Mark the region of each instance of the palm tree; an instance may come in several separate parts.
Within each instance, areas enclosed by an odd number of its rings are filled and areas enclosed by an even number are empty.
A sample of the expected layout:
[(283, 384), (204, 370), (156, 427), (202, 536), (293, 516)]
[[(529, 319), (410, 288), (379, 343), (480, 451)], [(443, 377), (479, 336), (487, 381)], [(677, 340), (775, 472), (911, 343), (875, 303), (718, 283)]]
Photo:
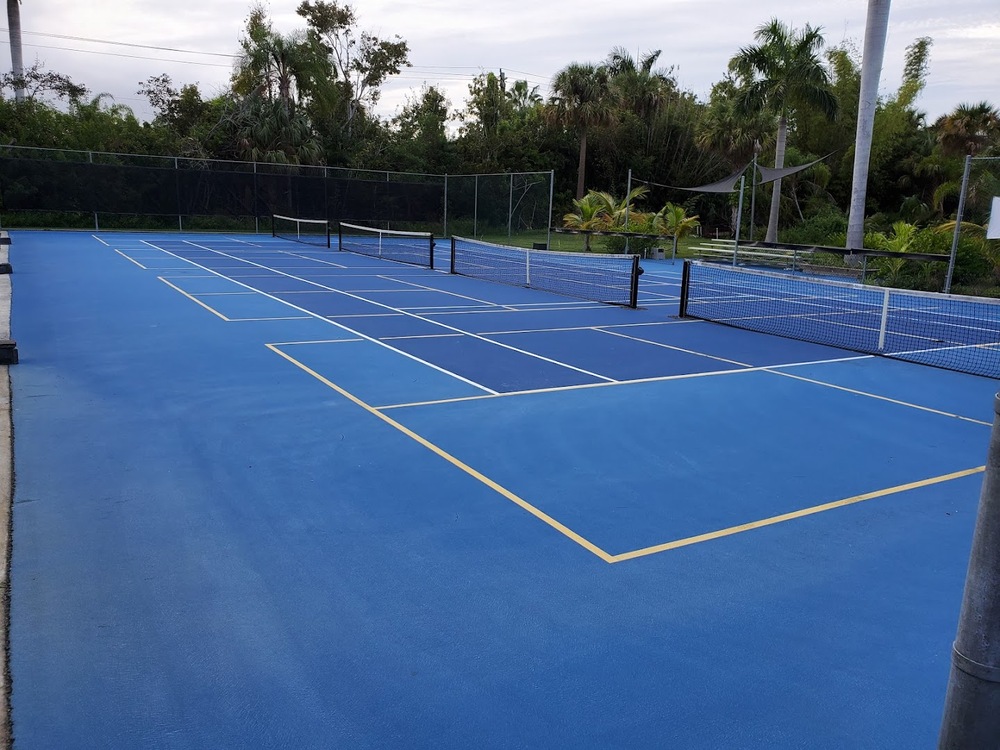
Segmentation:
[(890, 0), (869, 0), (861, 77), (852, 187), (846, 246), (849, 249), (861, 248), (864, 240), (864, 222), (868, 175), (879, 81), (883, 60), (889, 13)]
[(513, 84), (511, 90), (506, 93), (508, 99), (517, 111), (527, 110), (533, 108), (537, 105), (542, 103), (542, 97), (538, 92), (540, 87), (536, 86), (530, 87), (526, 80), (516, 80)]
[(677, 238), (682, 238), (692, 233), (700, 225), (699, 216), (688, 216), (685, 207), (667, 202), (662, 209), (653, 215), (651, 223), (652, 232), (667, 235), (671, 235)]
[(7, 0), (7, 6), (8, 24), (13, 76), (15, 80), (15, 100), (19, 103), (23, 101), (26, 96), (22, 79), (24, 74), (21, 36), (19, 0)]
[(645, 197), (649, 191), (649, 187), (645, 185), (639, 185), (632, 189), (625, 198), (620, 200), (609, 193), (601, 191), (591, 191), (588, 197), (593, 196), (602, 205), (604, 214), (608, 217), (609, 225), (624, 228), (627, 216), (630, 224), (634, 223), (639, 224), (645, 220), (645, 215), (636, 213), (633, 205), (636, 201)]
[(673, 83), (666, 72), (653, 69), (662, 51), (656, 50), (648, 53), (636, 60), (622, 47), (614, 47), (609, 55), (605, 63), (609, 76), (609, 83), (623, 108), (635, 114), (646, 130), (646, 147), (648, 152), (651, 146), (655, 116), (667, 102), (673, 87)]
[[(609, 221), (605, 210), (606, 202), (595, 193), (592, 191), (582, 198), (572, 200), (576, 211), (563, 215), (563, 223), (566, 228), (582, 230), (596, 230), (605, 229), (608, 225)], [(588, 252), (590, 248), (590, 234), (584, 234), (584, 251)]]
[(610, 119), (611, 113), (606, 94), (608, 77), (606, 69), (602, 66), (573, 63), (557, 73), (552, 86), (554, 92), (548, 111), (549, 118), (554, 122), (579, 134), (579, 154), (576, 198), (583, 199), (585, 187), (585, 173), (588, 133), (591, 128)]
[[(918, 229), (915, 225), (902, 221), (893, 223), (891, 234), (873, 233), (866, 238), (867, 244), (877, 249), (898, 253), (904, 253), (909, 252), (917, 236)], [(887, 286), (897, 286), (906, 264), (906, 258), (880, 258), (875, 261), (878, 271), (878, 281)]]
[[(756, 44), (742, 49), (730, 62), (730, 68), (743, 87), (738, 100), (741, 110), (748, 114), (766, 111), (777, 117), (778, 123), (775, 154), (775, 168), (783, 167), (789, 114), (798, 106), (813, 106), (832, 118), (838, 113), (838, 102), (831, 89), (829, 77), (818, 55), (824, 43), (820, 28), (806, 25), (800, 33), (775, 19), (755, 31)], [(766, 240), (776, 243), (781, 181), (776, 179), (773, 188)]]
[(1000, 146), (1000, 112), (988, 102), (984, 101), (976, 104), (959, 104), (953, 112), (943, 116), (936, 121), (934, 127), (937, 131), (937, 139), (944, 153), (949, 156), (956, 156), (970, 154), (974, 156), (993, 145)]

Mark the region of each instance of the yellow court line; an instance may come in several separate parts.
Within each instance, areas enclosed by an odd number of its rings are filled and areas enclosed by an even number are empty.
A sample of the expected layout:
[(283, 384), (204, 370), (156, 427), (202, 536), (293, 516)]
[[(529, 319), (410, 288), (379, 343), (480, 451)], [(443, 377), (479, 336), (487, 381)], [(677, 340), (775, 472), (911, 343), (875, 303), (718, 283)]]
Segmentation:
[(609, 562), (615, 563), (672, 550), (682, 547), (725, 537), (846, 506), (911, 490), (941, 483), (981, 473), (985, 470), (985, 465), (974, 468), (884, 489), (756, 521), (629, 552), (613, 556)]
[(229, 322), (233, 322), (229, 318), (205, 303), (173, 284), (165, 278), (161, 276), (157, 276), (158, 279), (173, 289), (202, 307), (211, 312), (223, 320)]
[(284, 352), (272, 344), (266, 344), (267, 347), (355, 404), (426, 448), (464, 472), (533, 515), (557, 531), (578, 544), (606, 562), (615, 562), (611, 555), (558, 521), (438, 446), (391, 418)]

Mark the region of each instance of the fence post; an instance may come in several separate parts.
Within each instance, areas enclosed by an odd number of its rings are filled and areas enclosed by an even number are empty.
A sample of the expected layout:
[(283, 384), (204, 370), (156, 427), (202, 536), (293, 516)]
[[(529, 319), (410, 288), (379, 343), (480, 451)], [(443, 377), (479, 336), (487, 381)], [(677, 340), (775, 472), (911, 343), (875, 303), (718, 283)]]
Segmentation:
[(177, 157), (174, 157), (175, 179), (175, 194), (177, 202), (178, 216), (178, 226), (179, 232), (183, 232), (183, 227), (181, 207), (181, 192), (179, 182), (179, 162)]
[(508, 241), (512, 236), (512, 220), (513, 206), (514, 174), (511, 172), (509, 179), (509, 194), (508, 217)]
[(967, 190), (971, 167), (972, 156), (967, 154), (965, 162), (960, 192), (959, 202), (956, 215), (956, 223), (953, 238), (946, 279), (943, 291), (946, 294), (950, 293), (957, 252)]
[(549, 203), (549, 213), (547, 225), (546, 244), (547, 249), (551, 249), (551, 235), (553, 206), (554, 190), (554, 170), (551, 170), (549, 174), (550, 178)]
[(952, 650), (952, 664), (939, 740), (939, 750), (958, 750), (996, 747), (1000, 736), (1000, 393), (994, 401), (994, 419), (956, 638)]

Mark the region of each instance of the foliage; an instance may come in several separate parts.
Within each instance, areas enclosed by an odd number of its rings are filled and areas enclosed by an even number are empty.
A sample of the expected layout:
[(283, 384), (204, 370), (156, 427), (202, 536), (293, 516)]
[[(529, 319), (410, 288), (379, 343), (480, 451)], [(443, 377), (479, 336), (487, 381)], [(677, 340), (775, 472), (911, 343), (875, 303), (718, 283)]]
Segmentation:
[[(775, 19), (757, 29), (755, 37), (758, 43), (741, 49), (730, 61), (729, 67), (740, 87), (736, 99), (737, 113), (748, 115), (768, 113), (775, 117), (777, 122), (774, 165), (779, 168), (784, 165), (788, 122), (797, 110), (805, 108), (821, 112), (831, 119), (835, 118), (839, 110), (839, 103), (831, 87), (829, 74), (817, 54), (824, 44), (821, 30), (808, 24), (799, 32)], [(774, 183), (766, 236), (767, 241), (777, 241), (781, 180)]]
[(26, 100), (34, 101), (45, 100), (45, 94), (54, 96), (59, 100), (75, 101), (84, 97), (89, 92), (85, 86), (74, 83), (70, 77), (53, 71), (46, 70), (41, 63), (36, 61), (32, 66), (18, 75), (7, 73), (0, 75), (0, 92), (9, 91), (14, 92), (21, 90)]
[[(642, 212), (636, 210), (636, 202), (645, 198), (650, 190), (645, 186), (638, 186), (621, 199), (602, 191), (591, 191), (582, 199), (573, 199), (574, 211), (563, 215), (563, 225), (567, 228), (588, 231), (603, 231), (685, 237), (700, 225), (697, 216), (688, 216), (685, 207), (668, 202), (657, 212)], [(628, 248), (630, 252), (643, 252), (660, 244), (658, 239), (646, 237), (620, 237), (610, 236), (602, 238), (605, 247), (611, 252), (621, 252)], [(590, 251), (590, 235), (584, 235), (584, 251)]]
[[(0, 74), (0, 143), (27, 146), (339, 166), (442, 174), (555, 172), (554, 215), (583, 226), (623, 227), (626, 205), (629, 230), (683, 234), (700, 221), (708, 232), (734, 230), (736, 195), (700, 194), (674, 190), (715, 181), (773, 150), (783, 164), (796, 165), (824, 158), (816, 167), (782, 180), (778, 203), (782, 241), (834, 245), (843, 242), (851, 184), (861, 59), (851, 39), (823, 52), (821, 30), (807, 24), (796, 30), (775, 19), (758, 28), (752, 44), (735, 52), (705, 101), (678, 85), (670, 49), (634, 53), (619, 45), (586, 61), (567, 65), (554, 77), (549, 98), (525, 80), (509, 80), (503, 71), (484, 71), (472, 79), (459, 112), (434, 85), (415, 90), (397, 111), (384, 119), (375, 114), (385, 83), (409, 65), (409, 46), (401, 37), (364, 32), (355, 8), (334, 0), (305, 0), (298, 3), (299, 29), (277, 29), (264, 5), (253, 4), (232, 47), (240, 54), (228, 89), (208, 99), (196, 84), (154, 75), (137, 86), (154, 111), (150, 122), (140, 122), (128, 108), (36, 63), (18, 79)], [(893, 225), (901, 221), (917, 227), (909, 248), (921, 252), (950, 253), (950, 234), (934, 230), (955, 218), (966, 155), (1000, 156), (1000, 113), (992, 102), (962, 103), (929, 125), (918, 104), (930, 64), (931, 39), (921, 37), (907, 47), (903, 79), (878, 102), (871, 156), (866, 228), (892, 242), (901, 241)], [(954, 282), (965, 289), (985, 290), (1000, 283), (1000, 250), (969, 230), (960, 239)], [(977, 227), (987, 220), (991, 196), (1000, 195), (1000, 168), (977, 161), (970, 174), (964, 218)], [(906, 265), (892, 272), (890, 257), (885, 277), (923, 288), (940, 288), (941, 264)], [(755, 224), (759, 224), (764, 187), (755, 192)], [(617, 198), (639, 183), (649, 192)], [(24, 102), (13, 100), (18, 85), (25, 86)], [(625, 240), (604, 243), (619, 250)], [(85, 226), (88, 217), (68, 218)]]

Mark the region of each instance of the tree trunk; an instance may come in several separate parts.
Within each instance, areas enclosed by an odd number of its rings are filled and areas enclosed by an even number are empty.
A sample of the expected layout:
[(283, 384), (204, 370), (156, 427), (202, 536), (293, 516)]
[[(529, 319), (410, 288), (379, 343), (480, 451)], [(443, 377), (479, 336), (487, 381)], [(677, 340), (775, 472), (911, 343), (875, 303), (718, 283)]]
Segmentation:
[(576, 197), (578, 200), (584, 198), (585, 182), (585, 169), (587, 145), (587, 132), (585, 128), (581, 134), (579, 155), (578, 170), (577, 192)]
[(846, 244), (846, 249), (862, 249), (864, 242), (864, 229), (866, 194), (879, 80), (882, 68), (890, 5), (890, 0), (869, 0), (862, 66), (851, 197)]
[[(773, 182), (771, 203), (768, 224), (765, 238), (765, 242), (777, 242), (777, 233), (781, 192), (781, 180), (777, 179)], [(775, 157), (775, 168), (779, 169), (783, 167), (787, 134), (787, 118), (783, 113), (779, 118)]]
[[(19, 0), (7, 0), (7, 7), (8, 23), (13, 76), (18, 79), (22, 78), (24, 74), (23, 65)], [(25, 96), (25, 91), (23, 86), (15, 86), (15, 100), (23, 103)]]

